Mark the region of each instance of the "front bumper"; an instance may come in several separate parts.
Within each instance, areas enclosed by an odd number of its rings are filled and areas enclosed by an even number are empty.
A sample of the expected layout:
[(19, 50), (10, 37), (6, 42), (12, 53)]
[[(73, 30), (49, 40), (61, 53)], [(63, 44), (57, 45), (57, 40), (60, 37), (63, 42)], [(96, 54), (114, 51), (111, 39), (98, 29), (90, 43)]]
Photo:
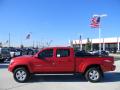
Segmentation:
[(12, 64), (14, 63), (10, 63), (8, 67), (8, 71), (13, 72), (15, 65)]
[(8, 71), (12, 72), (13, 70), (13, 66), (12, 68), (9, 64), (8, 69)]

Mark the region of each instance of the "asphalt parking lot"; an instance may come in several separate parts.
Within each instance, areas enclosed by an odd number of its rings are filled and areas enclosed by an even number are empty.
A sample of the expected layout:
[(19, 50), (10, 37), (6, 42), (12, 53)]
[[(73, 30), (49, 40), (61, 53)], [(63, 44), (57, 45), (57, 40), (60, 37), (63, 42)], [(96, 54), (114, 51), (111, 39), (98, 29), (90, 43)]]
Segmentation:
[(47, 75), (45, 76), (41, 75), (37, 75), (31, 79), (28, 83), (19, 83), (15, 82), (13, 78), (11, 73), (9, 72), (8, 72), (7, 68), (8, 64), (7, 63), (1, 64), (0, 65), (0, 90), (68, 90), (66, 89), (73, 90), (102, 90), (100, 89), (105, 90), (120, 90), (120, 60), (116, 60), (118, 61), (115, 61), (115, 63), (117, 67), (115, 71), (114, 72), (110, 72), (106, 73), (105, 74), (104, 80), (98, 83), (91, 83), (84, 80), (83, 77), (82, 77), (78, 75), (79, 76), (65, 75), (53, 75), (51, 76)]

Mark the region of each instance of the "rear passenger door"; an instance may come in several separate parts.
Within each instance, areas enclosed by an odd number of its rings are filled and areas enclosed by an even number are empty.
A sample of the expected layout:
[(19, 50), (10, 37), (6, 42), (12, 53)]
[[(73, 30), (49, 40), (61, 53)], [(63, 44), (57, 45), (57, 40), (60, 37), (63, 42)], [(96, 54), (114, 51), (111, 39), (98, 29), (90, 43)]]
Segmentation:
[(56, 49), (56, 56), (55, 61), (56, 67), (55, 68), (57, 72), (67, 73), (68, 72), (73, 72), (74, 70), (74, 59), (72, 55), (70, 55), (70, 49)]

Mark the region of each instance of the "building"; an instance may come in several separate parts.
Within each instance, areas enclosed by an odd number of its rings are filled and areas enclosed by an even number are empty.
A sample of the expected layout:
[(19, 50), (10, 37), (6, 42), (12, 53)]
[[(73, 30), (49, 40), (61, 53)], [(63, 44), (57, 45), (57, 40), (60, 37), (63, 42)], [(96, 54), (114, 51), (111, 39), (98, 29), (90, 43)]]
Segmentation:
[[(89, 40), (91, 43), (91, 48), (92, 52), (94, 50), (99, 50), (99, 44), (101, 41), (101, 50), (106, 50), (112, 52), (120, 51), (120, 37), (115, 37), (111, 38), (101, 38), (101, 40), (97, 39), (89, 39)], [(82, 39), (84, 40), (72, 40), (70, 44), (72, 44), (70, 45), (77, 49), (78, 49), (82, 48), (80, 49), (85, 50), (85, 46), (88, 40), (86, 39)]]

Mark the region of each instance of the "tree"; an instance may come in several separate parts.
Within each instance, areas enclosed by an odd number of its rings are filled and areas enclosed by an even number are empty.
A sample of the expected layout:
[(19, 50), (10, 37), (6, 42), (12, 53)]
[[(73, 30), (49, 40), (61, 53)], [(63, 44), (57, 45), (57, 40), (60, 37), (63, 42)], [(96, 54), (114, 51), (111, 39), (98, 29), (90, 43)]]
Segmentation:
[(24, 46), (23, 43), (22, 45), (21, 43), (20, 48), (22, 48), (23, 50)]
[(91, 43), (89, 39), (90, 38), (87, 38), (87, 42), (85, 46), (85, 50), (88, 51), (92, 50), (91, 49)]

